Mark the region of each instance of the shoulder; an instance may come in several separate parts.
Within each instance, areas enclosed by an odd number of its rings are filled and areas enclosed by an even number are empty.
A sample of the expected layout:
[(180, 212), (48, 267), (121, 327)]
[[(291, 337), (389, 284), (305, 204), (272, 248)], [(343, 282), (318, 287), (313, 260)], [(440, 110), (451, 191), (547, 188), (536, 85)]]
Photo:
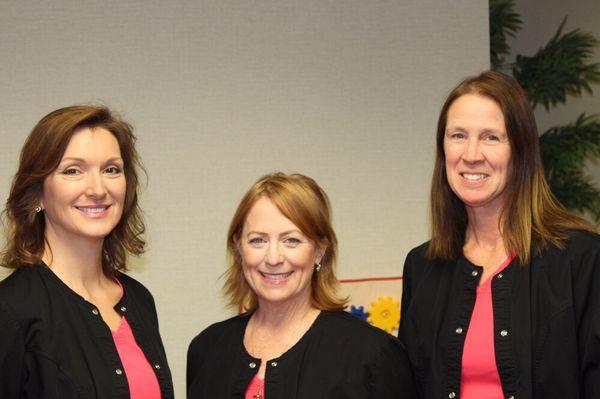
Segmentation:
[(428, 241), (414, 248), (410, 251), (409, 252), (407, 256), (407, 261), (410, 260), (418, 260), (422, 261), (426, 259), (427, 259), (426, 254), (430, 241)]
[(24, 300), (33, 292), (40, 292), (39, 288), (44, 285), (43, 280), (42, 266), (24, 266), (17, 269), (0, 282), (0, 301), (12, 302), (15, 301)]
[(321, 319), (317, 327), (321, 335), (327, 335), (335, 342), (334, 345), (355, 345), (368, 346), (372, 349), (378, 347), (396, 343), (397, 339), (384, 331), (371, 325), (365, 321), (347, 312), (340, 311), (334, 312), (322, 312)]
[(217, 342), (222, 343), (231, 343), (242, 334), (245, 329), (249, 315), (247, 314), (242, 314), (223, 321), (212, 324), (201, 332), (194, 338), (192, 340), (189, 346), (188, 355), (192, 355), (203, 351), (214, 346)]
[(116, 276), (119, 281), (122, 285), (126, 295), (134, 295), (140, 299), (149, 302), (154, 302), (152, 295), (150, 292), (142, 283), (130, 276), (119, 271)]
[(580, 230), (575, 230), (570, 232), (569, 238), (567, 241), (567, 250), (575, 252), (593, 252), (597, 253), (600, 252), (600, 235), (592, 232)]
[(537, 257), (544, 263), (552, 263), (563, 264), (566, 262), (576, 266), (580, 261), (591, 260), (600, 261), (600, 235), (588, 231), (580, 230), (572, 230), (568, 232), (568, 236), (563, 242), (564, 248), (559, 248), (552, 245), (544, 249)]

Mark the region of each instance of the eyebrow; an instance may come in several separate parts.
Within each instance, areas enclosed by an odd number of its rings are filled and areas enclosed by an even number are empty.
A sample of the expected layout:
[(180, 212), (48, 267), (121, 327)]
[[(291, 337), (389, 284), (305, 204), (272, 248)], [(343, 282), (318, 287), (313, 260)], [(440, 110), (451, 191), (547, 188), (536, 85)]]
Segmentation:
[[(489, 128), (488, 128), (481, 130), (481, 133), (491, 133), (499, 135), (507, 135), (507, 132)], [(445, 129), (444, 132), (446, 134), (456, 130), (467, 132), (468, 129), (466, 129), (460, 126), (450, 126)]]
[[(72, 161), (80, 163), (87, 163), (87, 162), (84, 158), (76, 157), (65, 157), (59, 162), (62, 163), (66, 161)], [(110, 163), (117, 162), (119, 161), (124, 163), (123, 159), (120, 157), (114, 157), (109, 159), (104, 163)]]
[[(296, 233), (305, 234), (298, 229), (292, 229), (283, 232), (279, 234), (281, 236), (289, 234), (296, 232)], [(253, 230), (251, 231), (249, 231), (246, 235), (246, 237), (250, 236), (251, 234), (264, 235), (268, 235), (267, 233), (259, 231)]]

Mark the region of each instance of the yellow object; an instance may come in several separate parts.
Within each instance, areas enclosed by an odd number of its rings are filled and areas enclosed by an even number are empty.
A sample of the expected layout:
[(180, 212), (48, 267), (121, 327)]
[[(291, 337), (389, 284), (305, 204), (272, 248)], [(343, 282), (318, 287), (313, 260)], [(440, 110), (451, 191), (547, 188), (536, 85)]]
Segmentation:
[(375, 301), (371, 302), (371, 308), (368, 309), (369, 316), (367, 320), (369, 323), (391, 334), (394, 329), (398, 329), (400, 318), (400, 308), (399, 301), (395, 301), (392, 297), (386, 296), (381, 296)]

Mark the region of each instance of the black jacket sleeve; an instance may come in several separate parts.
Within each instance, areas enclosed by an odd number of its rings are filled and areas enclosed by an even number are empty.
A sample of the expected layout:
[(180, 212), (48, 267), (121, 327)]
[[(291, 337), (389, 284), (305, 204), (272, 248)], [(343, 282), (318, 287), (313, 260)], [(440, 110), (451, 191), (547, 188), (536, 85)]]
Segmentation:
[(600, 392), (600, 236), (582, 233), (570, 243), (568, 250), (576, 256), (571, 257), (573, 277), (573, 303), (576, 319), (578, 347), (578, 357), (580, 361), (580, 375), (583, 391), (582, 398), (590, 398), (597, 397)]
[(18, 399), (20, 396), (24, 370), (24, 361), (25, 347), (24, 338), (19, 324), (6, 305), (0, 302), (0, 398), (5, 399)]
[(400, 341), (395, 338), (390, 336), (385, 345), (382, 346), (379, 355), (379, 361), (372, 370), (372, 377), (370, 382), (369, 399), (412, 399), (417, 397), (416, 394), (412, 374), (405, 350)]

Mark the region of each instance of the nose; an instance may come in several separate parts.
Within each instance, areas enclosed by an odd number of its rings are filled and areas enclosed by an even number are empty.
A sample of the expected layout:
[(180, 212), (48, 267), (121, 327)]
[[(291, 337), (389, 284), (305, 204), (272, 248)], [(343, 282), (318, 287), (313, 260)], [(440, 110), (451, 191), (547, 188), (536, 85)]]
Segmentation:
[(276, 266), (282, 263), (282, 253), (279, 247), (279, 243), (275, 241), (270, 243), (267, 249), (265, 256), (265, 260), (266, 264), (272, 266)]
[(468, 139), (466, 145), (462, 158), (465, 162), (470, 163), (475, 163), (479, 162), (483, 160), (483, 155), (480, 146), (480, 142), (478, 138), (473, 137)]
[(106, 196), (107, 192), (104, 180), (99, 172), (90, 172), (87, 177), (86, 182), (87, 183), (86, 192), (85, 192), (88, 197), (95, 198), (102, 198)]

